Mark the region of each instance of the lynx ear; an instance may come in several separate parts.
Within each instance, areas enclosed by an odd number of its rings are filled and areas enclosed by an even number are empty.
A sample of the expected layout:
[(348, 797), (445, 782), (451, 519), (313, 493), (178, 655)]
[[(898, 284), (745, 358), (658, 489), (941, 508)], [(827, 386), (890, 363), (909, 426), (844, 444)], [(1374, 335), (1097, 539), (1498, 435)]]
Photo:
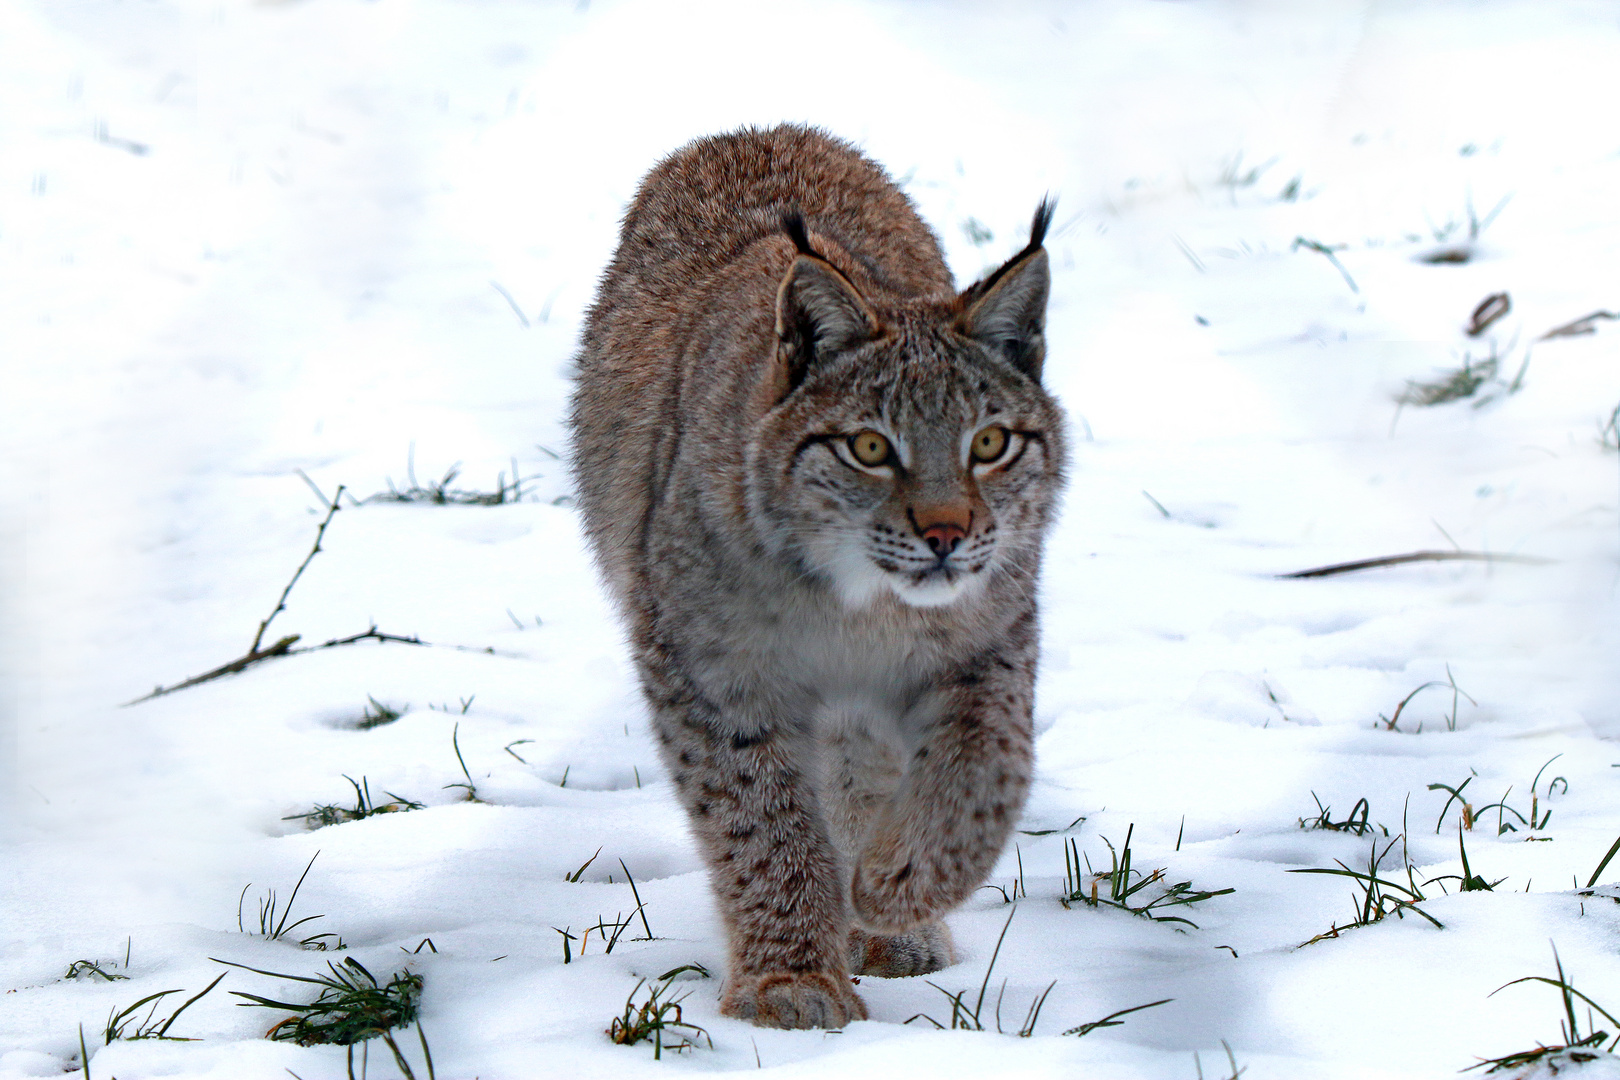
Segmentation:
[(1044, 324), (1050, 284), (1049, 263), (1043, 243), (1055, 209), (1052, 199), (1043, 199), (1034, 214), (1029, 244), (1000, 268), (963, 292), (960, 298), (962, 312), (959, 323), (960, 331), (1001, 355), (1038, 382), (1044, 361)]
[(810, 246), (802, 217), (796, 213), (784, 217), (783, 226), (800, 251), (780, 285), (777, 298), (776, 331), (788, 366), (788, 386), (797, 386), (818, 358), (869, 340), (879, 334), (882, 325), (853, 284)]

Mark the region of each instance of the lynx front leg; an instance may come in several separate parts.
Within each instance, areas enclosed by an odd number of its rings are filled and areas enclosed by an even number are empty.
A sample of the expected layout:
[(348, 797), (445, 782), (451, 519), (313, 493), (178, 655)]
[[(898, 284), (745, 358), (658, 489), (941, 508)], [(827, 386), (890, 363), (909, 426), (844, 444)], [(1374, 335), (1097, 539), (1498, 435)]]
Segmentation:
[(852, 882), (853, 912), (861, 925), (879, 933), (898, 934), (929, 921), (965, 900), (991, 872), (1023, 805), (1033, 765), (1031, 708), (1032, 664), (1013, 664), (997, 657), (978, 670), (957, 673), (929, 706), (934, 715), (910, 761), (906, 779), (874, 824), (857, 859)]
[(787, 1028), (835, 1028), (868, 1015), (850, 984), (847, 957), (848, 914), (841, 886), (840, 862), (821, 816), (805, 760), (808, 749), (801, 736), (772, 723), (741, 730), (700, 699), (660, 704), (656, 725), (680, 793), (700, 843), (728, 933), (729, 969), (721, 1012), (765, 1026)]
[[(896, 794), (904, 778), (903, 753), (891, 740), (875, 737), (872, 729), (881, 722), (859, 713), (833, 714), (823, 720), (819, 756), (824, 774), (820, 786), (824, 813), (847, 868), (862, 850), (867, 832)], [(852, 974), (897, 978), (931, 973), (956, 962), (949, 929), (939, 920), (917, 926), (900, 935), (873, 934), (854, 926), (849, 931), (849, 963)]]

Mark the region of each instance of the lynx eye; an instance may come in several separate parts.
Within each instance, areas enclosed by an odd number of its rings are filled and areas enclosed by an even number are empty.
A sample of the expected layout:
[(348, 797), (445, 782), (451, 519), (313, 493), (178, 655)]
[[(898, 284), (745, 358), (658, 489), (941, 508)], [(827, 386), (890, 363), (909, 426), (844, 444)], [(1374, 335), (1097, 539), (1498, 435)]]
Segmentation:
[(981, 430), (972, 438), (971, 453), (975, 461), (982, 463), (990, 463), (1000, 458), (1006, 449), (1008, 442), (1008, 431), (1004, 427), (992, 425)]
[(891, 448), (889, 441), (882, 435), (867, 429), (849, 438), (849, 448), (856, 460), (867, 467), (878, 467), (890, 458)]

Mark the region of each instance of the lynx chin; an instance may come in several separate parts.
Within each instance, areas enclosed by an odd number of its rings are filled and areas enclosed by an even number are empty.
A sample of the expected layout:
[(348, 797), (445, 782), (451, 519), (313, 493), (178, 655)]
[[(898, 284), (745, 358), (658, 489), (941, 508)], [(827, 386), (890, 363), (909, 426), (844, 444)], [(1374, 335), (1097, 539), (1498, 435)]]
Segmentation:
[(1038, 640), (1035, 597), (1043, 542), (1063, 481), (1064, 415), (1042, 386), (1051, 204), (1037, 208), (1028, 244), (996, 271), (958, 293), (934, 236), (886, 173), (848, 144), (812, 128), (784, 126), (698, 139), (658, 164), (639, 185), (584, 330), (571, 409), (577, 491), (588, 538), (625, 621), (656, 736), (706, 863), (730, 947), (721, 1011), (774, 1028), (838, 1027), (868, 1015), (850, 975), (914, 976), (955, 962), (944, 917), (990, 874), (1024, 803), (1033, 763), (1031, 712)]

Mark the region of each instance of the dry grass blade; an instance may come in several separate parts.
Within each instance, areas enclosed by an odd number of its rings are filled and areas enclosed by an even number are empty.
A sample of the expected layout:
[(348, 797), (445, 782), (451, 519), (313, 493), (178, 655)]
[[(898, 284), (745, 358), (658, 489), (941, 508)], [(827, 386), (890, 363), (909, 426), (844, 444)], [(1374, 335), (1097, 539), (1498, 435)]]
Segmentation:
[(1325, 577), (1371, 569), (1421, 562), (1465, 561), (1491, 563), (1508, 563), (1524, 565), (1552, 565), (1555, 560), (1529, 556), (1461, 551), (1424, 550), (1405, 554), (1373, 558), (1319, 567), (1277, 575), (1278, 579), (1304, 579)]
[(1163, 999), (1156, 1001), (1124, 1009), (1111, 1013), (1099, 1020), (1079, 1025), (1061, 1033), (1066, 1036), (1071, 1035), (1082, 1037), (1097, 1029), (1121, 1025), (1123, 1021), (1118, 1018), (1140, 1011), (1160, 1006), (1171, 1002), (1175, 999)]
[(1545, 333), (1537, 340), (1546, 340), (1558, 338), (1588, 335), (1596, 332), (1596, 321), (1601, 320), (1609, 320), (1620, 319), (1620, 313), (1611, 312), (1606, 310), (1599, 310), (1554, 328)]
[(1477, 337), (1497, 321), (1511, 311), (1511, 300), (1508, 293), (1501, 292), (1489, 295), (1473, 310), (1466, 333), (1471, 337)]
[(1333, 247), (1322, 243), (1316, 240), (1299, 236), (1293, 241), (1290, 250), (1295, 251), (1303, 248), (1323, 254), (1341, 275), (1354, 294), (1359, 294), (1359, 287), (1344, 266), (1337, 258), (1335, 252), (1343, 249), (1343, 245)]
[(1614, 843), (1609, 849), (1592, 874), (1586, 886), (1589, 889), (1595, 887), (1601, 874), (1615, 856), (1620, 850), (1620, 837), (1617, 837)]

